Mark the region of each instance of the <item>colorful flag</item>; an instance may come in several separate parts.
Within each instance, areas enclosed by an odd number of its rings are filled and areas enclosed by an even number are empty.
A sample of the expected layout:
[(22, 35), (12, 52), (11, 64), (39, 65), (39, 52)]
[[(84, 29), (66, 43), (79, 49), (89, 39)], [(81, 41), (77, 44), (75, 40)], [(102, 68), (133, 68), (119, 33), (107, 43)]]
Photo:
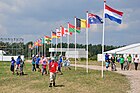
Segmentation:
[(101, 18), (97, 15), (90, 13), (88, 13), (88, 23), (91, 24), (102, 24), (103, 22), (102, 18)]
[(50, 44), (52, 39), (52, 38), (48, 36), (44, 36), (45, 42), (45, 43)]
[(120, 24), (121, 24), (122, 20), (123, 12), (116, 10), (106, 5), (105, 6), (105, 12), (104, 10), (105, 14), (105, 18), (108, 18), (112, 21), (114, 21)]
[(59, 38), (62, 36), (61, 31), (58, 30), (60, 29), (56, 29), (56, 36)]
[(52, 30), (52, 38), (57, 38), (56, 32), (53, 32)]
[(86, 28), (86, 21), (87, 20), (83, 19), (76, 18), (76, 27), (80, 30), (82, 28)]
[[(75, 32), (75, 26), (69, 23), (68, 22), (69, 28), (69, 32)], [(82, 32), (80, 30), (80, 29), (77, 28), (76, 31), (78, 33)]]
[(66, 36), (67, 35), (72, 35), (72, 32), (68, 32), (68, 29), (66, 28), (64, 28)]

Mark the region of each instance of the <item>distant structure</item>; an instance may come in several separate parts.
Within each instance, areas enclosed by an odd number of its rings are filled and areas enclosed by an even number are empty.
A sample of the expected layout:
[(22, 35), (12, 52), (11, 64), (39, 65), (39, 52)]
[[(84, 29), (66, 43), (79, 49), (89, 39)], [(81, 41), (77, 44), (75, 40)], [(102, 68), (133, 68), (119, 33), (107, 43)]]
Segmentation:
[[(62, 48), (62, 52), (64, 53), (64, 56), (71, 58), (76, 58), (74, 57), (79, 58), (86, 58), (86, 52), (84, 48), (77, 48), (75, 52), (75, 48), (69, 48), (69, 50), (66, 48)], [(49, 52), (54, 52), (52, 53), (59, 52), (60, 53), (61, 52), (61, 48), (57, 48), (57, 51), (56, 48), (49, 48)], [(76, 51), (76, 55), (75, 57), (75, 53)]]
[[(109, 50), (109, 51), (104, 52), (104, 54), (107, 53), (111, 55), (111, 54), (116, 54), (117, 55), (123, 54), (125, 58), (128, 54), (131, 54), (132, 56), (133, 57), (135, 54), (138, 54), (140, 56), (140, 43), (136, 43), (136, 44), (131, 44), (132, 45), (124, 46), (125, 47), (117, 48), (117, 49)], [(102, 61), (102, 54), (99, 54), (97, 55), (97, 59), (98, 61)], [(105, 59), (105, 58), (103, 60)], [(104, 57), (104, 56), (103, 56)]]

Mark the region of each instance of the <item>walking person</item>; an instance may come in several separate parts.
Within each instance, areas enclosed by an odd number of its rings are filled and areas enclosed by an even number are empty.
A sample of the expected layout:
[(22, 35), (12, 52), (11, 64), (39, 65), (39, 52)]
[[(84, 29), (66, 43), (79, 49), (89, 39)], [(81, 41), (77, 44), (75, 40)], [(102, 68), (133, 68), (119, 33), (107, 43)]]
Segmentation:
[(20, 67), (20, 75), (24, 75), (23, 69), (24, 65), (25, 65), (23, 60), (21, 58)]
[(123, 67), (124, 63), (124, 59), (123, 55), (121, 55), (120, 60), (121, 70), (123, 70), (123, 69), (124, 65)]
[(39, 68), (40, 58), (37, 54), (36, 56), (36, 63), (35, 61), (36, 65), (36, 68), (38, 71), (39, 72), (42, 70)]
[(111, 62), (111, 70), (113, 71), (117, 71), (115, 62), (115, 58), (113, 54), (112, 55), (112, 56), (110, 60)]
[(137, 70), (139, 61), (139, 58), (137, 54), (136, 54), (133, 60), (134, 61), (135, 69), (136, 70)]
[(60, 73), (60, 75), (63, 75), (62, 70), (62, 66), (63, 62), (62, 64), (63, 60), (63, 58), (60, 54), (58, 64), (58, 70)]
[(56, 78), (56, 74), (58, 71), (58, 64), (55, 60), (54, 62), (54, 58), (52, 58), (50, 64), (49, 64), (50, 78), (50, 83), (49, 87), (52, 87), (52, 84), (55, 88), (55, 85), (56, 81), (55, 83)]
[(13, 75), (14, 75), (14, 71), (15, 63), (16, 62), (13, 56), (11, 59), (11, 65), (10, 70), (11, 70)]
[(127, 57), (128, 65), (128, 70), (131, 70), (131, 67), (132, 57), (130, 53)]
[(110, 62), (109, 57), (110, 56), (107, 52), (106, 54), (105, 56), (106, 68), (107, 72), (109, 67)]
[(16, 60), (16, 66), (15, 71), (16, 69), (16, 74), (19, 75), (19, 71), (20, 67), (21, 57), (19, 55), (18, 58)]
[(47, 66), (47, 61), (45, 57), (43, 55), (41, 60), (42, 68), (42, 75), (47, 74), (46, 68)]
[(32, 71), (36, 71), (35, 63), (36, 59), (36, 58), (33, 54), (32, 61)]

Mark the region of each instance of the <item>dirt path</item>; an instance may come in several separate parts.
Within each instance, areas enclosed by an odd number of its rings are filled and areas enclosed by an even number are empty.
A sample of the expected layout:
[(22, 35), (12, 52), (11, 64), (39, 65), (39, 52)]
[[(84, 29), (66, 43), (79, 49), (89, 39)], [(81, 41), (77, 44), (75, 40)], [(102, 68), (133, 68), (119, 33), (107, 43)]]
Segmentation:
[[(117, 72), (116, 70), (115, 72), (126, 75), (127, 77), (130, 81), (131, 87), (131, 91), (128, 93), (140, 93), (140, 71), (139, 70), (137, 71), (133, 70), (129, 71), (123, 71), (119, 69), (121, 68), (117, 68)], [(89, 69), (100, 70), (102, 69), (101, 66), (93, 66), (89, 65), (88, 67)], [(77, 67), (81, 67), (86, 68), (86, 66), (84, 65), (77, 65)], [(71, 66), (76, 66), (73, 64), (71, 64)], [(105, 68), (104, 69), (105, 71)]]

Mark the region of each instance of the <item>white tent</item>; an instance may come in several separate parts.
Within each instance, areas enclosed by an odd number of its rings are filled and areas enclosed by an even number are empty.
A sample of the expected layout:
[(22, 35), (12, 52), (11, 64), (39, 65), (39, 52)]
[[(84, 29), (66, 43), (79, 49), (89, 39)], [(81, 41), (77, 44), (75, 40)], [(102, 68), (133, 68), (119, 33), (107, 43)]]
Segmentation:
[[(105, 59), (105, 53), (108, 53), (109, 55), (114, 54), (123, 54), (125, 58), (129, 53), (130, 55), (131, 53), (132, 57), (136, 54), (138, 54), (139, 58), (140, 56), (140, 43), (135, 43), (137, 44), (133, 44), (129, 45), (119, 48), (111, 50), (104, 52), (103, 59), (104, 61)], [(102, 61), (102, 54), (98, 54), (97, 56), (97, 60), (100, 61)]]
[(134, 44), (126, 46), (119, 48), (108, 51), (104, 52), (106, 53), (111, 54), (139, 54), (140, 56), (140, 43), (136, 43), (138, 44)]

